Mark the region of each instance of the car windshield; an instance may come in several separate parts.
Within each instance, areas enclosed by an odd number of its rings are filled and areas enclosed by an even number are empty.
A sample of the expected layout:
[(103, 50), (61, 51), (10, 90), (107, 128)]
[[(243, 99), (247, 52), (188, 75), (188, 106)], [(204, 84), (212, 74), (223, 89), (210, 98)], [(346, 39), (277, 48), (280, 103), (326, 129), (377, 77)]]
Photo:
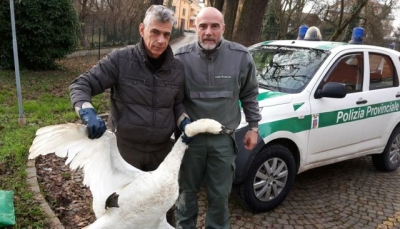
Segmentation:
[(270, 90), (291, 93), (300, 93), (307, 85), (323, 62), (330, 53), (330, 51), (307, 48), (282, 46), (264, 45), (265, 46), (260, 46), (250, 50), (255, 62), (257, 74), (257, 79), (261, 88), (265, 88)]

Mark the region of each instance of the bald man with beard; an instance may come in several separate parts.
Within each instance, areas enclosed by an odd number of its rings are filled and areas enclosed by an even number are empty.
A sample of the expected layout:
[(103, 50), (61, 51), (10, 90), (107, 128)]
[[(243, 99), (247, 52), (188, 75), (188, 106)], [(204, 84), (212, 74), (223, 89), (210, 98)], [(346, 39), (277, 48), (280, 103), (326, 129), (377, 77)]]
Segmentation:
[[(197, 41), (179, 48), (175, 53), (175, 57), (183, 62), (185, 70), (184, 106), (191, 121), (206, 118), (215, 119), (228, 128), (233, 129), (237, 128), (241, 119), (240, 102), (250, 128), (243, 139), (235, 139), (243, 141), (246, 150), (251, 150), (256, 146), (258, 135), (258, 123), (261, 119), (257, 98), (258, 92), (258, 84), (255, 74), (256, 70), (254, 62), (247, 48), (242, 45), (223, 39), (225, 27), (223, 16), (216, 8), (206, 7), (200, 11), (196, 19), (196, 25)], [(230, 218), (228, 202), (235, 171), (235, 161), (237, 150), (234, 135), (217, 135), (201, 134), (196, 136), (191, 140), (189, 149), (185, 154), (182, 162), (179, 179), (180, 193), (176, 204), (177, 228), (190, 229), (196, 229), (198, 212), (197, 195), (204, 180), (206, 185), (208, 204), (208, 208), (205, 223), (205, 228), (211, 228), (226, 229), (230, 228)]]

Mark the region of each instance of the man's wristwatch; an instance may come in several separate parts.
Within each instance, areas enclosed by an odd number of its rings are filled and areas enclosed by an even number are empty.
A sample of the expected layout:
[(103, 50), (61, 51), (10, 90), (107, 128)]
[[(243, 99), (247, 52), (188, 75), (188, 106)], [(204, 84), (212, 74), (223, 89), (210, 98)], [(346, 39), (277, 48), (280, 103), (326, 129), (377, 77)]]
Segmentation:
[(249, 131), (253, 131), (257, 133), (259, 133), (259, 128), (257, 127), (253, 127), (249, 129)]

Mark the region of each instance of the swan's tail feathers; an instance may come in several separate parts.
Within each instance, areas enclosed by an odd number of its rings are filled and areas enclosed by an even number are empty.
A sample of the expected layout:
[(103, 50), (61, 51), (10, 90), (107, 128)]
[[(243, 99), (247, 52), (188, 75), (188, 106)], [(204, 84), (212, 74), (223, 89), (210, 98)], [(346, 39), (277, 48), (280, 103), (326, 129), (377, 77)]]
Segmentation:
[(233, 130), (230, 129), (223, 126), (222, 125), (222, 124), (215, 120), (211, 119), (200, 119), (188, 124), (185, 128), (185, 132), (188, 137), (192, 137), (196, 135), (201, 133), (222, 134), (222, 133), (227, 134), (232, 134)]

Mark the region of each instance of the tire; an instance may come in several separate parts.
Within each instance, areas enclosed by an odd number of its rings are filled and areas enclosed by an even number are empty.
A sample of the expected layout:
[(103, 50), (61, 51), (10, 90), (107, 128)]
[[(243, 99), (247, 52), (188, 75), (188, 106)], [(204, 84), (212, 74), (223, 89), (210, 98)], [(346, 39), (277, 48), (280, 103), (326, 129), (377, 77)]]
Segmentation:
[(395, 170), (399, 167), (400, 163), (400, 127), (396, 127), (392, 133), (383, 152), (380, 154), (376, 154), (372, 155), (372, 160), (373, 164), (377, 169), (381, 171), (390, 172)]
[[(253, 212), (256, 213), (269, 211), (282, 203), (288, 194), (294, 182), (296, 173), (296, 166), (294, 158), (290, 150), (282, 145), (272, 145), (264, 148), (256, 155), (252, 162), (245, 181), (237, 186), (239, 196), (243, 204)], [(266, 174), (267, 169), (271, 169), (270, 174)]]

